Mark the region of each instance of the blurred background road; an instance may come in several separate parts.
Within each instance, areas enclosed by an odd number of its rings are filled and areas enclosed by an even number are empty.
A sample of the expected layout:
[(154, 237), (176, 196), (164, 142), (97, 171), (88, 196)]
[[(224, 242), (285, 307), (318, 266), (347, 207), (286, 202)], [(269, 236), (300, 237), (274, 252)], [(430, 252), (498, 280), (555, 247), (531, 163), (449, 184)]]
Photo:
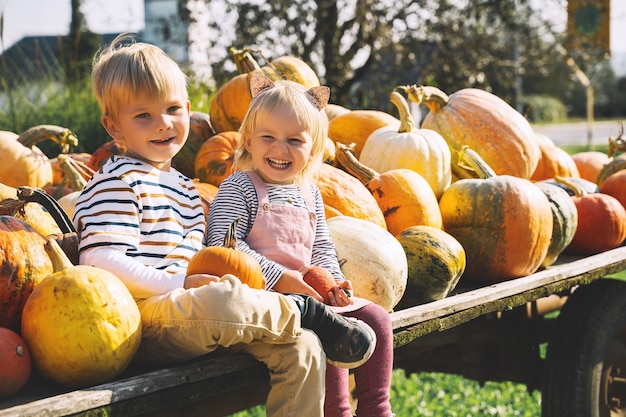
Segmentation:
[(545, 134), (552, 139), (555, 144), (559, 146), (570, 145), (588, 145), (589, 131), (591, 131), (591, 145), (607, 145), (609, 137), (616, 139), (620, 132), (620, 122), (617, 120), (610, 121), (594, 121), (590, 130), (587, 121), (560, 124), (538, 125), (533, 125), (533, 128), (536, 132)]

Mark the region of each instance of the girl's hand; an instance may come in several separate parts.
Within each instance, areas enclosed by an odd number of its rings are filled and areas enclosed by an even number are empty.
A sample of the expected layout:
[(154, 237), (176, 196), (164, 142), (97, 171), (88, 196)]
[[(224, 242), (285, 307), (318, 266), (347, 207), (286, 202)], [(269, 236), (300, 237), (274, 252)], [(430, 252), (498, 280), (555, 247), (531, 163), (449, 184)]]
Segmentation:
[(304, 282), (302, 274), (298, 271), (294, 270), (286, 270), (281, 276), (272, 289), (281, 293), (290, 293), (307, 294), (322, 302), (323, 302), (323, 297), (314, 289), (305, 282)]
[(220, 277), (214, 275), (204, 274), (193, 274), (195, 275), (190, 275), (185, 278), (184, 285), (185, 289), (195, 288), (215, 282), (219, 281)]
[(352, 286), (350, 281), (346, 280), (337, 283), (339, 284), (330, 291), (328, 296), (330, 303), (328, 304), (335, 306), (343, 307), (351, 304), (350, 296), (352, 293)]

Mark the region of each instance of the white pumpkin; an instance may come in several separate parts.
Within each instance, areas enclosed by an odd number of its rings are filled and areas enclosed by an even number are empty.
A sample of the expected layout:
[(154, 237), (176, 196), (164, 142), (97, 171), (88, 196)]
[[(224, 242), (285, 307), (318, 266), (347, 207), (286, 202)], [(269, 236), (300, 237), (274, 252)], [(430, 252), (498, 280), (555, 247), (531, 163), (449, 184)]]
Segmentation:
[(394, 91), (391, 96), (391, 100), (399, 110), (401, 123), (399, 130), (391, 126), (381, 127), (370, 134), (363, 146), (358, 158), (363, 164), (380, 173), (399, 168), (411, 169), (424, 177), (432, 188), (438, 199), (450, 185), (452, 176), (451, 161), (451, 151), (445, 139), (437, 132), (433, 130), (416, 128), (410, 114), (407, 101), (398, 93)]
[(407, 286), (408, 267), (406, 254), (401, 244), (393, 235), (383, 228), (369, 221), (347, 216), (336, 216), (327, 220), (331, 237), (335, 245), (341, 269), (346, 278), (351, 281), (355, 296), (367, 299), (380, 305), (390, 311), (401, 299)]

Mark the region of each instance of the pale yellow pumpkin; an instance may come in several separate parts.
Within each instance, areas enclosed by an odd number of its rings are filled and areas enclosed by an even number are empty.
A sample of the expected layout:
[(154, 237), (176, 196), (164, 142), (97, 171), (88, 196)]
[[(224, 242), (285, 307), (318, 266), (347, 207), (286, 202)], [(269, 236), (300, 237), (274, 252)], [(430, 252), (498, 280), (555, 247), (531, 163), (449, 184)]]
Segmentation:
[(400, 242), (386, 230), (368, 221), (348, 216), (336, 216), (327, 220), (330, 234), (336, 248), (342, 273), (352, 282), (355, 296), (361, 297), (372, 301), (391, 311), (400, 300), (406, 288), (408, 272), (407, 258)]
[(123, 372), (130, 363), (139, 347), (141, 336), (141, 314), (132, 296), (124, 284), (113, 274), (102, 269), (85, 265), (73, 266), (54, 239), (48, 239), (46, 249), (52, 261), (54, 272), (38, 284), (26, 302), (22, 315), (22, 335), (30, 349), (35, 366), (42, 375), (62, 385), (74, 388), (91, 386), (111, 380)]
[(451, 182), (451, 154), (447, 143), (439, 133), (430, 129), (417, 129), (412, 118), (407, 101), (395, 90), (391, 95), (391, 101), (399, 111), (401, 124), (398, 129), (390, 126), (380, 128), (372, 133), (366, 141), (358, 158), (363, 164), (380, 173), (399, 168), (411, 169), (421, 175), (430, 185), (436, 197), (439, 198)]

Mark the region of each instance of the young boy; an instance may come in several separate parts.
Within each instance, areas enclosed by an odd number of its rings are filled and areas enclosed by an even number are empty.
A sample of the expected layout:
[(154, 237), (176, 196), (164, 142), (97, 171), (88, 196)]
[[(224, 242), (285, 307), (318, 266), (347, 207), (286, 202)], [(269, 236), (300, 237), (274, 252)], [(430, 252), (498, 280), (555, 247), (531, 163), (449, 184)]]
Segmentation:
[(266, 402), (267, 416), (323, 416), (325, 359), (349, 369), (369, 359), (375, 345), (373, 330), (363, 322), (347, 319), (326, 309), (323, 304), (309, 296), (296, 294), (287, 295), (249, 288), (230, 274), (220, 277), (202, 274), (186, 276), (188, 260), (202, 247), (206, 228), (206, 221), (199, 197), (191, 181), (171, 167), (172, 157), (184, 146), (189, 130), (190, 103), (187, 96), (185, 76), (176, 63), (157, 47), (121, 35), (95, 57), (92, 78), (93, 87), (102, 111), (102, 124), (112, 137), (124, 142), (127, 147), (127, 155), (113, 157), (93, 176), (76, 202), (74, 222), (81, 239), (79, 246), (80, 263), (96, 266), (111, 271), (125, 283), (135, 298), (141, 312), (143, 336), (138, 358), (155, 361), (185, 361), (221, 349), (233, 352), (247, 352), (268, 366), (272, 387)]

